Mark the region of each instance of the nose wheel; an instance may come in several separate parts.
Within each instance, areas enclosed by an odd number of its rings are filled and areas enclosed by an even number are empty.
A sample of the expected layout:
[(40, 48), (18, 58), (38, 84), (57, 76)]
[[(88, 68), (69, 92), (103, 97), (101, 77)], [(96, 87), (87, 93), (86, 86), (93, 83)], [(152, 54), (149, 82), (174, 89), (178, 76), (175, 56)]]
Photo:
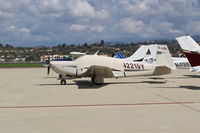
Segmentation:
[(66, 80), (64, 79), (63, 78), (60, 82), (61, 85), (66, 85)]

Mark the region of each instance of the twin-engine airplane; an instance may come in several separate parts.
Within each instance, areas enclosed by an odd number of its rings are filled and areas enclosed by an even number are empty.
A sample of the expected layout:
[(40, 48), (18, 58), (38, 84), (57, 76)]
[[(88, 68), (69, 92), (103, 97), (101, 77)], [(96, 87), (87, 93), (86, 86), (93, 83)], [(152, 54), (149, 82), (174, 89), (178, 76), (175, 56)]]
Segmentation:
[[(172, 73), (171, 72), (176, 69), (174, 63), (173, 63), (167, 46), (165, 45), (157, 45), (157, 51), (156, 62), (152, 64), (144, 62), (131, 61), (124, 59), (119, 59), (111, 57), (102, 56), (96, 55), (98, 54), (92, 55), (85, 55), (80, 57), (73, 61), (51, 61), (50, 64), (51, 69), (60, 75), (74, 78), (85, 77), (91, 77), (91, 81), (96, 84), (100, 84), (104, 83), (104, 78), (120, 78), (124, 77), (143, 76), (160, 75)], [(66, 81), (63, 77), (60, 82), (60, 84), (65, 85)]]
[(180, 37), (176, 38), (176, 39), (181, 47), (182, 49), (182, 50), (188, 59), (192, 67), (191, 71), (194, 72), (200, 72), (200, 46), (189, 36), (184, 36)]

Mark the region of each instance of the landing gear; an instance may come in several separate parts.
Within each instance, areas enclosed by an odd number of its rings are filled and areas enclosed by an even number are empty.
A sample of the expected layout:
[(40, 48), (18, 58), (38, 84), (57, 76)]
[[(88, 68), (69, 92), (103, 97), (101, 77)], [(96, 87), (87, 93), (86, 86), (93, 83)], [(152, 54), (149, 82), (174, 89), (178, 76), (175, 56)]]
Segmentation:
[(95, 78), (95, 77), (91, 77), (91, 81), (94, 85), (95, 81), (94, 82)]
[(59, 75), (59, 79), (62, 79), (63, 75)]
[(60, 82), (61, 85), (66, 85), (66, 80), (64, 79), (63, 78)]
[(97, 77), (91, 77), (91, 82), (94, 84), (98, 85), (102, 85), (104, 82), (104, 78), (99, 76)]

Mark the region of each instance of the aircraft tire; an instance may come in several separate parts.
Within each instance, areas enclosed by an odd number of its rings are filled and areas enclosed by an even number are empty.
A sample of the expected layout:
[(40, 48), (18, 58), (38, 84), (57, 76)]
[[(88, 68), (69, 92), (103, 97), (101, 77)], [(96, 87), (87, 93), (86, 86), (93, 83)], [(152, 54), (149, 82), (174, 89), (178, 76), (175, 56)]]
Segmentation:
[(103, 84), (103, 80), (105, 79), (97, 77), (92, 77), (91, 79), (92, 83), (98, 85), (102, 85)]
[(94, 85), (95, 81), (95, 77), (91, 77), (91, 81)]
[(60, 82), (61, 85), (66, 85), (66, 80), (62, 79)]

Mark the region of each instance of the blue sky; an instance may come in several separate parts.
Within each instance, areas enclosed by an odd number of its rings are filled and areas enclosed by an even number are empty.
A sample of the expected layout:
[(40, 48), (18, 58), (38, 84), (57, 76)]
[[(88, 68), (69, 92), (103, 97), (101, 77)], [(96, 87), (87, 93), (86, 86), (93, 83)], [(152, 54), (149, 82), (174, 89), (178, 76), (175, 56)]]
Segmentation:
[(176, 37), (187, 34), (195, 35), (200, 33), (200, 0), (15, 0), (17, 1), (9, 0), (0, 0), (0, 42), (5, 44), (6, 43), (25, 46), (32, 45), (51, 45), (61, 43), (82, 43), (86, 42), (90, 43), (94, 42), (98, 42), (103, 39), (106, 41), (132, 42), (156, 39), (167, 39)]

